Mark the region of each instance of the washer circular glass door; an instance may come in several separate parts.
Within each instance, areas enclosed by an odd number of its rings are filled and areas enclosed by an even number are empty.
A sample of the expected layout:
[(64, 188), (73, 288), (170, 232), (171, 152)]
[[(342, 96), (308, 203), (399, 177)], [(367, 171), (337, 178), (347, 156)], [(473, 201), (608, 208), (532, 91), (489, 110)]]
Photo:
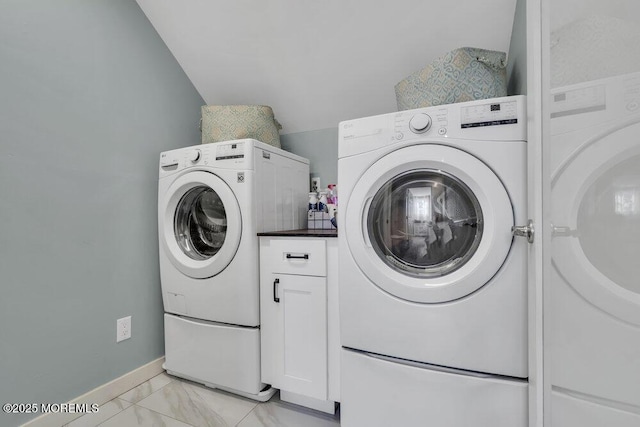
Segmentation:
[(186, 275), (195, 278), (208, 278), (220, 273), (230, 263), (238, 248), (241, 234), (241, 219), (239, 206), (233, 192), (223, 180), (214, 174), (202, 171), (187, 172), (175, 180), (168, 189), (162, 213), (163, 243), (173, 265)]
[(352, 255), (362, 271), (373, 283), (389, 294), (409, 301), (425, 303), (440, 303), (459, 299), (481, 288), (497, 273), (508, 255), (512, 242), (511, 227), (514, 223), (513, 210), (508, 194), (501, 181), (487, 165), (470, 154), (452, 147), (434, 144), (423, 144), (403, 148), (386, 155), (368, 168), (356, 184), (348, 200), (345, 215), (345, 232)]
[(374, 249), (378, 256), (391, 267), (399, 270), (412, 277), (438, 277), (451, 273), (463, 265), (473, 256), (481, 240), (483, 229), (483, 215), (478, 200), (467, 186), (454, 176), (440, 170), (428, 169), (418, 169), (405, 172), (393, 178), (381, 187), (372, 200), (367, 214), (367, 231)]
[(640, 248), (640, 144), (637, 136), (640, 123), (635, 119), (616, 128), (607, 130), (583, 143), (553, 174), (551, 192), (551, 221), (553, 229), (552, 248), (552, 261), (555, 268), (569, 285), (585, 299), (608, 314), (635, 325), (640, 325), (640, 264), (636, 261)]

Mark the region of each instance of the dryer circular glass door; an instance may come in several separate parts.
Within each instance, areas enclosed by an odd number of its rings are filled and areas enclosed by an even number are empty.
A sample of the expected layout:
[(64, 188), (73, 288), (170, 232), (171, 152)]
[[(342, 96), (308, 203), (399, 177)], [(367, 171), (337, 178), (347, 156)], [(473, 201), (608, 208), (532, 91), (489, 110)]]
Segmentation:
[(637, 258), (640, 251), (640, 143), (638, 136), (640, 121), (636, 119), (595, 135), (572, 152), (571, 156), (558, 167), (552, 178), (551, 197), (552, 247), (552, 261), (555, 268), (569, 285), (580, 295), (596, 307), (613, 316), (630, 323), (640, 326), (640, 264)]
[(422, 144), (399, 149), (383, 157), (366, 170), (354, 187), (347, 203), (345, 218), (345, 234), (353, 257), (362, 271), (374, 284), (391, 295), (410, 301), (424, 303), (438, 303), (452, 301), (468, 295), (484, 286), (498, 271), (507, 257), (512, 243), (511, 227), (514, 223), (513, 209), (507, 192), (501, 181), (489, 167), (474, 156), (453, 147), (434, 144)]
[(206, 278), (214, 276), (224, 270), (234, 257), (239, 245), (242, 227), (240, 210), (236, 199), (232, 191), (224, 181), (213, 173), (200, 171), (186, 173), (175, 180), (167, 191), (161, 217), (163, 234), (162, 239), (170, 259), (174, 266), (187, 276), (195, 278)]

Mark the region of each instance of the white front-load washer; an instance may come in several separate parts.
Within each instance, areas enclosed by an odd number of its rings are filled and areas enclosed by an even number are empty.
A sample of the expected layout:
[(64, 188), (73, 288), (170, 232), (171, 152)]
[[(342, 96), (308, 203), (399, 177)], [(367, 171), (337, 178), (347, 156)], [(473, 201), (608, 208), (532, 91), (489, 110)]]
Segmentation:
[(259, 399), (266, 397), (260, 380), (259, 319), (259, 232), (301, 228), (305, 222), (309, 171), (309, 160), (255, 140), (247, 139), (194, 146), (160, 153), (158, 208), (160, 276), (165, 314), (165, 369), (175, 375)]
[(545, 291), (545, 319), (548, 324), (549, 338), (546, 343), (550, 362), (551, 403), (550, 408), (553, 425), (579, 425), (587, 427), (605, 425), (640, 426), (640, 263), (637, 258), (640, 253), (640, 72), (554, 89), (551, 97), (550, 186), (551, 261), (550, 282)]
[[(512, 237), (512, 227), (526, 224), (526, 98), (519, 96), (432, 107), (342, 122), (339, 129), (339, 177), (341, 207), (339, 211), (340, 291), (341, 341), (343, 348), (342, 416), (344, 426), (373, 425), (427, 425), (467, 426), (472, 419), (484, 421), (474, 425), (525, 426), (527, 418), (527, 239)], [(429, 402), (412, 410), (400, 403), (393, 409), (389, 402)], [(484, 398), (476, 400), (479, 391)]]

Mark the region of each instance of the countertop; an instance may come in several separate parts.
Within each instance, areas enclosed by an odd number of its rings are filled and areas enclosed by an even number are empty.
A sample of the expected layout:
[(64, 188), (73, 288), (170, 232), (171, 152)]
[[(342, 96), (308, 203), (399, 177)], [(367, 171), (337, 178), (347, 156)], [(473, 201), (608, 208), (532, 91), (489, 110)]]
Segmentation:
[(279, 237), (279, 236), (286, 237), (337, 237), (337, 229), (301, 229), (297, 230), (289, 230), (259, 233), (256, 235), (260, 236)]

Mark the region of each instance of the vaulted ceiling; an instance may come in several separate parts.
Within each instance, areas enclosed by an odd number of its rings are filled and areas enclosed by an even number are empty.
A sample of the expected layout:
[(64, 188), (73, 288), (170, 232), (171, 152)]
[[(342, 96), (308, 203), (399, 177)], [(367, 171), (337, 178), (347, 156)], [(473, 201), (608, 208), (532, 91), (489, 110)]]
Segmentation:
[(334, 127), (342, 120), (396, 111), (394, 84), (454, 48), (470, 46), (508, 52), (514, 15), (516, 0), (393, 0), (329, 0), (323, 1), (293, 0), (136, 0), (207, 104), (259, 104), (272, 106), (283, 127), (282, 134)]

